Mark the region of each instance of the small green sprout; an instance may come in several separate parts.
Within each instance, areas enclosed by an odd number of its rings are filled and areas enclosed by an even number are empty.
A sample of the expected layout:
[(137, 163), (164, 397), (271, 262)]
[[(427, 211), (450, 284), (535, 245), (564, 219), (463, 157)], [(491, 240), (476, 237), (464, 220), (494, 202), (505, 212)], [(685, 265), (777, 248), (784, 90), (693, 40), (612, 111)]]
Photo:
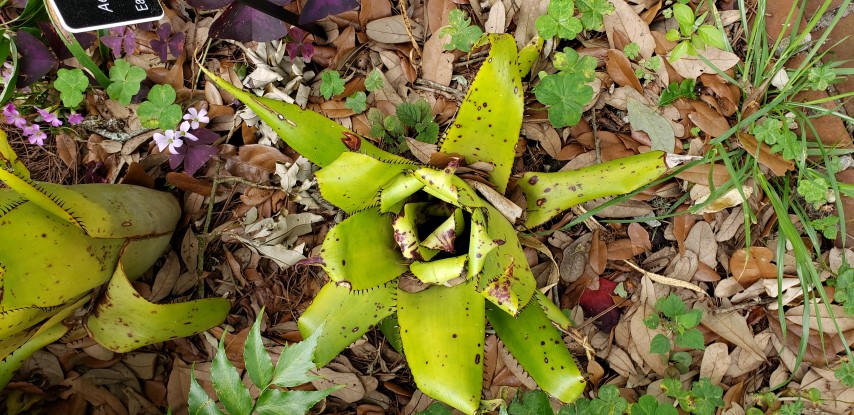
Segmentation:
[(338, 72), (333, 70), (323, 71), (321, 78), (321, 83), (320, 90), (323, 97), (327, 100), (331, 99), (335, 95), (339, 94), (344, 91), (345, 85)]
[(765, 119), (762, 123), (753, 125), (752, 132), (757, 140), (765, 143), (771, 146), (771, 153), (781, 153), (784, 159), (789, 160), (802, 160), (805, 156), (805, 149), (803, 144), (792, 130), (788, 128), (788, 120), (782, 120), (776, 117), (770, 117)]
[(366, 78), (365, 83), (365, 87), (368, 92), (373, 92), (380, 89), (384, 88), (384, 83), (381, 72), (377, 69), (373, 69)]
[(358, 91), (351, 96), (346, 98), (345, 102), (345, 106), (353, 111), (358, 114), (364, 112), (367, 107), (366, 99), (367, 101), (367, 95), (362, 91)]
[(626, 57), (632, 60), (636, 59), (638, 57), (640, 50), (640, 46), (636, 42), (632, 42), (624, 47), (623, 51)]
[(693, 383), (691, 390), (683, 390), (682, 383), (678, 378), (665, 378), (662, 382), (661, 387), (667, 396), (676, 400), (681, 408), (686, 412), (697, 415), (715, 415), (717, 408), (726, 405), (722, 398), (723, 394), (722, 388), (711, 383), (708, 378), (703, 378)]
[(465, 12), (459, 9), (453, 9), (448, 13), (449, 25), (440, 29), (439, 36), (450, 36), (450, 41), (444, 45), (445, 50), (451, 51), (457, 49), (466, 52), (470, 52), (473, 44), (483, 35), (482, 29), (476, 25), (471, 25), (471, 20)]
[(671, 82), (661, 93), (658, 105), (660, 107), (668, 105), (681, 98), (694, 99), (697, 97), (694, 91), (695, 85), (695, 79), (684, 79), (681, 83)]
[[(644, 324), (650, 329), (656, 329), (660, 327), (673, 336), (673, 342), (678, 347), (700, 350), (705, 350), (705, 343), (703, 335), (696, 327), (700, 324), (702, 317), (702, 310), (697, 309), (687, 310), (685, 303), (675, 294), (671, 293), (667, 297), (659, 299), (655, 304), (656, 313), (651, 315), (644, 320)], [(670, 338), (663, 334), (659, 333), (651, 340), (650, 352), (662, 355), (675, 363), (680, 372), (687, 372), (692, 358), (685, 352), (670, 353), (673, 349)]]
[(702, 50), (708, 45), (720, 49), (726, 49), (725, 35), (721, 30), (713, 26), (704, 24), (708, 11), (696, 18), (694, 12), (689, 6), (683, 4), (674, 4), (672, 7), (672, 15), (677, 21), (679, 27), (678, 31), (674, 29), (669, 30), (666, 35), (667, 39), (674, 42), (680, 42), (670, 53), (669, 61), (674, 62), (686, 55), (697, 56), (698, 50)]

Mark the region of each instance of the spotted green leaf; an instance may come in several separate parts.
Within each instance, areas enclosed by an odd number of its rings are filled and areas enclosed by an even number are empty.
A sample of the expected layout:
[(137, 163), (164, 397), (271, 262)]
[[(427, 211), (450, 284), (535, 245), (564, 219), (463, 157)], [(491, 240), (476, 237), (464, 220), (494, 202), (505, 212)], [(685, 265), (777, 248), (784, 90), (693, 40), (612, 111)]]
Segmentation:
[(492, 45), (488, 57), (477, 74), (458, 112), (457, 117), (445, 134), (440, 149), (444, 154), (461, 154), (469, 164), (479, 161), (493, 164), (494, 168), (489, 177), (499, 192), (505, 192), (508, 182), (521, 126), (523, 110), (523, 91), (518, 67), (516, 63), (517, 51), (514, 39), (508, 35), (489, 34), (488, 39)]
[[(404, 350), (415, 381), (426, 395), (442, 401), (468, 414), (472, 414), (478, 409), (482, 387), (483, 355), (483, 345), (485, 333), (483, 299), (467, 283), (451, 287), (434, 286), (415, 294), (398, 290), (398, 313)], [(454, 372), (454, 376), (447, 375)]]

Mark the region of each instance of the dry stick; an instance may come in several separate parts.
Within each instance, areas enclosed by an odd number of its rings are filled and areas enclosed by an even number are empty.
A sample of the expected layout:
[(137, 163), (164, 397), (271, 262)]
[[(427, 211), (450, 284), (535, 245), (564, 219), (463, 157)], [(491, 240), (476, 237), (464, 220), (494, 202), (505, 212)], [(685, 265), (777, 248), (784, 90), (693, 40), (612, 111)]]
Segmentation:
[(227, 177), (219, 178), (218, 181), (219, 183), (234, 182), (246, 185), (252, 187), (265, 190), (285, 190), (281, 188), (283, 187), (265, 185), (259, 184), (245, 179), (240, 177), (230, 176), (232, 177)]
[[(203, 231), (197, 238), (199, 242), (199, 250), (197, 256), (197, 275), (201, 276), (203, 269), (204, 255), (208, 241), (210, 224), (212, 220), (213, 211), (218, 187), (220, 181), (219, 176), (223, 163), (217, 161), (211, 188), (211, 195), (208, 202), (208, 208), (203, 227)], [(197, 288), (198, 294), (200, 298), (204, 298), (204, 283), (200, 278)]]
[(421, 50), (413, 34), (412, 29), (407, 10), (407, 0), (399, 0), (398, 3), (399, 7), (401, 10), (401, 14), (404, 25), (413, 47), (419, 59), (422, 55)]
[(415, 81), (415, 85), (419, 85), (423, 86), (427, 88), (446, 93), (452, 95), (455, 99), (461, 100), (464, 98), (465, 94), (461, 91), (443, 85), (438, 83), (421, 78)]

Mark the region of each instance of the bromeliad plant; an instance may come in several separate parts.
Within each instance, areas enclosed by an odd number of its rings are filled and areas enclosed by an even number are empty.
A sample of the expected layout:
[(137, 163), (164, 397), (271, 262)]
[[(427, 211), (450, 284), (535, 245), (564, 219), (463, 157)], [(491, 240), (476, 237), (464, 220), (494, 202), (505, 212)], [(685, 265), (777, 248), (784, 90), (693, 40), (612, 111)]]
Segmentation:
[[(180, 216), (180, 209), (174, 197), (169, 194), (133, 185), (95, 184), (65, 186), (31, 180), (29, 173), (8, 144), (5, 133), (0, 129), (0, 180), (9, 187), (0, 189), (0, 330), (0, 390), (5, 386), (22, 363), (37, 350), (57, 340), (71, 330), (63, 321), (77, 310), (91, 301), (84, 326), (93, 339), (108, 349), (118, 352), (125, 352), (147, 345), (197, 333), (220, 323), (230, 309), (230, 301), (218, 298), (163, 305), (151, 304), (135, 291), (130, 281), (145, 272), (166, 248)], [(97, 296), (92, 290), (105, 284), (106, 288)]]
[[(384, 151), (322, 115), (285, 103), (252, 95), (209, 73), (216, 83), (249, 106), (295, 150), (323, 168), (316, 174), (322, 196), (351, 215), (327, 233), (317, 262), (331, 278), (299, 320), (299, 329), (307, 337), (323, 326), (314, 361), (323, 366), (375, 324), (380, 326), (393, 345), (404, 352), (416, 382), (421, 391), (470, 415), (478, 410), (481, 396), (485, 323), (487, 318), (502, 341), (542, 389), (566, 403), (579, 397), (586, 384), (553, 322), (566, 329), (571, 323), (537, 288), (513, 224), (496, 206), (513, 205), (502, 196), (508, 187), (523, 114), (523, 87), (521, 81), (538, 55), (541, 42), (528, 46), (518, 53), (512, 36), (490, 34), (491, 49), (439, 148), (446, 162), (438, 166), (421, 165)], [(598, 197), (628, 192), (654, 180), (669, 168), (663, 152), (652, 152), (576, 171), (522, 174), (517, 183), (527, 197), (526, 227), (536, 227), (573, 205)], [(489, 165), (488, 173), (472, 181), (472, 174), (475, 166)]]

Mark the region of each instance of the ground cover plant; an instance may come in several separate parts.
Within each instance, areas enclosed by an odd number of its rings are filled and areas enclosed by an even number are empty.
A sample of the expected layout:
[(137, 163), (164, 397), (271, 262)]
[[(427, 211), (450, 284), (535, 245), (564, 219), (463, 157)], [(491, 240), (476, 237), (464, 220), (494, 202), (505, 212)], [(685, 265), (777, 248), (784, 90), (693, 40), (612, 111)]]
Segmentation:
[[(845, 413), (854, 401), (854, 366), (850, 352), (854, 285), (850, 245), (852, 202), (850, 40), (845, 40), (851, 2), (748, 1), (631, 3), (620, 0), (455, 2), (450, 0), (274, 1), (172, 1), (162, 21), (72, 35), (55, 26), (41, 1), (8, 0), (0, 8), (2, 83), (0, 127), (5, 132), (2, 215), (0, 320), (29, 326), (0, 336), (5, 386), (0, 401), (6, 413), (265, 413), (285, 408), (294, 413), (510, 414)], [(184, 331), (161, 332), (143, 347), (118, 347), (124, 323), (146, 321), (152, 307), (194, 307), (199, 298), (220, 308), (216, 319)], [(115, 211), (154, 214), (154, 219), (119, 221), (123, 234), (93, 235), (92, 215), (79, 227), (84, 182), (116, 186), (121, 181), (152, 187), (112, 195), (126, 206)], [(85, 247), (110, 246), (106, 268), (88, 261)], [(33, 229), (62, 228), (59, 250)], [(28, 282), (53, 283), (56, 274), (62, 289), (21, 290)], [(150, 234), (143, 225), (157, 227), (157, 242), (130, 255)], [(67, 273), (29, 272), (38, 263), (72, 269)], [(126, 307), (106, 311), (104, 305), (121, 296)], [(117, 265), (137, 259), (125, 278)], [(613, 172), (628, 160), (630, 175)], [(118, 310), (111, 326), (98, 325)]]

